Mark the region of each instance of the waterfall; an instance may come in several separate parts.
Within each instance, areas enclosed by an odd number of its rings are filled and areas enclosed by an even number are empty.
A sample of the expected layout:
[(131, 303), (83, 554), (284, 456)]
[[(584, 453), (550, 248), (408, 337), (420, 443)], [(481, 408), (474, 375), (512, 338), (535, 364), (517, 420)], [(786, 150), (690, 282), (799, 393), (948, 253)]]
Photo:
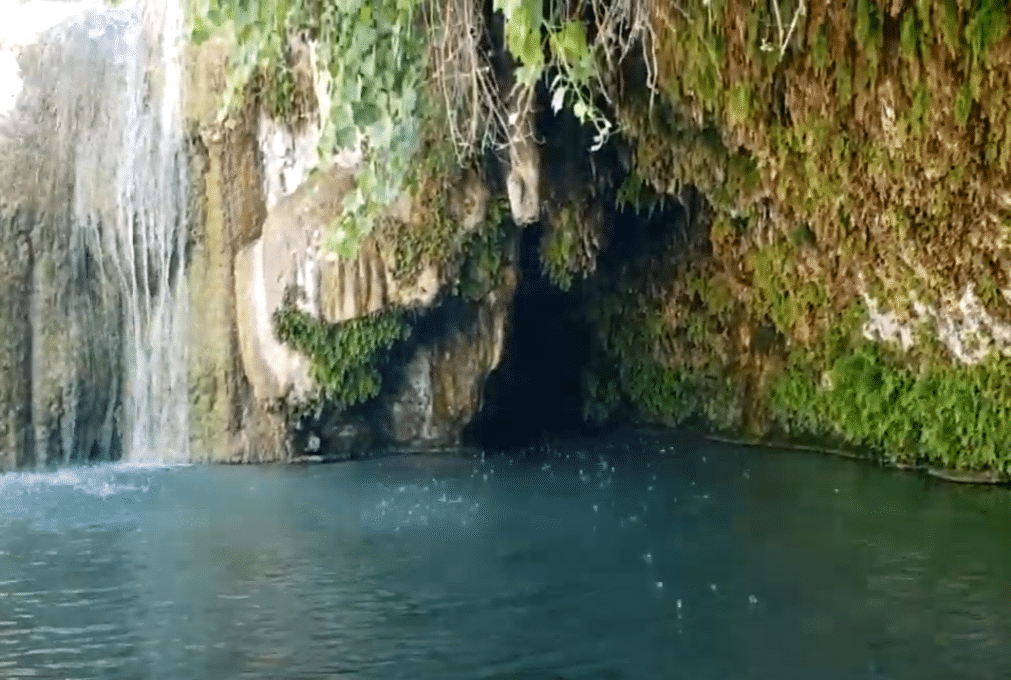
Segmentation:
[(122, 142), (115, 181), (116, 223), (110, 239), (125, 304), (125, 456), (132, 461), (188, 461), (188, 394), (186, 352), (186, 282), (184, 274), (186, 234), (187, 181), (182, 116), (182, 46), (184, 24), (181, 0), (154, 0), (130, 9), (138, 15), (131, 58), (128, 62), (122, 106), (125, 113)]
[[(0, 204), (27, 205), (33, 216), (30, 323), (32, 457), (37, 465), (122, 457), (133, 462), (177, 462), (189, 460), (186, 255), (188, 232), (188, 161), (182, 111), (185, 37), (184, 0), (127, 0), (116, 5), (98, 0), (14, 0), (14, 26), (0, 29), (0, 153), (8, 167), (0, 172)], [(11, 70), (17, 60), (21, 73)]]

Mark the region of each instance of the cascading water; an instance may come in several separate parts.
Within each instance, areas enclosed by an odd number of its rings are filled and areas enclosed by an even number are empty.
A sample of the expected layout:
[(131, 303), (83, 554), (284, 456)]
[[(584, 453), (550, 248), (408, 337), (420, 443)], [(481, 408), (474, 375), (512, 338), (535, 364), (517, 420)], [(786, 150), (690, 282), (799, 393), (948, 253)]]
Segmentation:
[(122, 144), (115, 184), (117, 203), (116, 222), (109, 245), (114, 249), (118, 279), (124, 293), (126, 333), (124, 366), (126, 382), (125, 454), (132, 461), (179, 461), (188, 459), (186, 335), (185, 245), (186, 241), (186, 160), (181, 120), (183, 15), (179, 0), (155, 0), (129, 9), (139, 23), (131, 27), (132, 58), (128, 61), (123, 103), (125, 114)]
[(187, 294), (185, 277), (188, 199), (188, 164), (182, 120), (184, 25), (183, 0), (129, 0), (114, 7), (99, 1), (15, 0), (13, 27), (0, 28), (0, 77), (0, 140), (9, 176), (0, 177), (0, 204), (21, 205), (30, 216), (30, 341), (26, 350), (30, 358), (32, 450), (18, 459), (38, 465), (122, 457), (133, 462), (175, 462), (188, 460)]

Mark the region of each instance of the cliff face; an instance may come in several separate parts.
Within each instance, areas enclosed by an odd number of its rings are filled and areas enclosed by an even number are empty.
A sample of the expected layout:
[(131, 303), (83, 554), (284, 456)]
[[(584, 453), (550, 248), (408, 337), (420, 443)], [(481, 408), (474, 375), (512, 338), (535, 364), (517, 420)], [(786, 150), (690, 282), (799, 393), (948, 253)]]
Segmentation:
[(779, 2), (779, 17), (762, 6), (729, 2), (656, 3), (649, 18), (655, 39), (656, 96), (651, 107), (642, 81), (631, 77), (619, 114), (635, 148), (631, 175), (660, 194), (675, 194), (694, 185), (707, 198), (702, 211), (689, 210), (692, 226), (669, 255), (640, 264), (615, 279), (594, 309), (600, 321), (601, 367), (613, 359), (620, 368), (594, 376), (591, 399), (598, 414), (621, 408), (668, 423), (699, 415), (721, 428), (846, 442), (876, 449), (900, 463), (1007, 471), (1011, 419), (1009, 232), (1011, 201), (1008, 90), (1011, 74), (1011, 44), (1005, 7), (991, 2)]
[[(215, 460), (239, 461), (282, 460), (305, 454), (341, 455), (366, 442), (432, 446), (458, 442), (464, 427), (480, 406), (483, 380), (499, 362), (511, 287), (501, 275), (504, 253), (494, 253), (494, 283), (462, 274), (470, 251), (500, 226), (489, 217), (489, 193), (476, 175), (461, 175), (452, 193), (405, 193), (377, 232), (350, 255), (336, 256), (329, 240), (345, 199), (355, 184), (357, 157), (346, 152), (322, 159), (316, 157), (321, 131), (320, 109), (329, 106), (311, 64), (313, 45), (301, 43), (301, 95), (306, 116), (292, 121), (273, 119), (252, 91), (246, 94), (244, 107), (223, 118), (219, 114), (230, 44), (218, 37), (192, 49), (188, 112), (195, 132), (202, 187), (194, 228), (195, 241), (190, 268), (192, 314), (203, 320), (191, 326), (191, 370), (192, 448)], [(456, 291), (463, 277), (473, 281), (465, 302)]]
[[(583, 375), (580, 401), (587, 421), (679, 423), (699, 418), (718, 430), (849, 444), (906, 464), (1008, 473), (1011, 435), (1011, 40), (1005, 7), (989, 0), (848, 1), (787, 0), (768, 6), (734, 0), (627, 2), (568, 34), (602, 49), (597, 98), (618, 132), (601, 144), (549, 87), (520, 92), (503, 22), (472, 6), (469, 20), (484, 33), (468, 48), (486, 69), (475, 82), (501, 125), (471, 121), (503, 145), (458, 164), (434, 117), (402, 194), (353, 250), (340, 237), (344, 202), (357, 196), (362, 159), (348, 151), (316, 156), (334, 102), (309, 33), (286, 33), (284, 98), (254, 80), (228, 115), (219, 112), (235, 47), (219, 35), (189, 49), (181, 75), (167, 58), (153, 71), (118, 52), (141, 33), (141, 17), (103, 7), (16, 47), (24, 86), (0, 119), (0, 265), (0, 448), (3, 467), (118, 457), (159, 428), (189, 434), (176, 448), (195, 460), (251, 462), (348, 451), (365, 442), (453, 445), (473, 422), (520, 422), (523, 411), (488, 402), (524, 392), (506, 380), (486, 390), (504, 356), (527, 377), (575, 375), (570, 369), (540, 372), (523, 362), (536, 351), (509, 352), (517, 303), (535, 305), (538, 285), (554, 286), (550, 305), (571, 337), (543, 337), (543, 343), (568, 343)], [(186, 95), (183, 138), (156, 116), (160, 86), (183, 74)], [(152, 236), (144, 216), (162, 214), (167, 237)], [(127, 144), (131, 121), (145, 124), (140, 146)], [(144, 22), (179, 5), (154, 3)], [(159, 347), (154, 363), (136, 348)], [(538, 282), (517, 299), (521, 279)]]
[(219, 36), (179, 55), (182, 2), (116, 8), (100, 3), (65, 3), (66, 14), (46, 16), (47, 4), (19, 3), (36, 20), (29, 29), (0, 33), (0, 106), (0, 316), (0, 469), (115, 459), (250, 462), (287, 459), (305, 453), (343, 453), (364, 441), (434, 445), (454, 443), (481, 403), (482, 383), (501, 355), (511, 291), (503, 214), (476, 173), (428, 171), (416, 191), (408, 192), (355, 254), (336, 258), (327, 240), (357, 173), (355, 154), (339, 153), (316, 162), (326, 100), (309, 42), (298, 43), (300, 117), (275, 121), (252, 88), (233, 112), (220, 115), (233, 45)]
[[(121, 292), (106, 284), (115, 264), (100, 240), (114, 220), (110, 201), (101, 194), (109, 188), (109, 160), (121, 143), (115, 134), (127, 66), (110, 58), (130, 18), (81, 12), (58, 27), (11, 36), (4, 44), (15, 68), (20, 88), (0, 116), (0, 258), (3, 272), (0, 276), (0, 442), (0, 469), (116, 458), (121, 454), (121, 384), (124, 329)], [(67, 79), (53, 86), (52, 73), (64, 73)]]

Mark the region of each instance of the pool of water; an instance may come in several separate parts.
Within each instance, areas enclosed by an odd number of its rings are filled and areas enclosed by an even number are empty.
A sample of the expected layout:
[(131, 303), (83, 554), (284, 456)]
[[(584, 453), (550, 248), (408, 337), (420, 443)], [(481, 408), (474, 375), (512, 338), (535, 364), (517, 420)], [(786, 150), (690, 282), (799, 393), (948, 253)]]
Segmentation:
[(810, 455), (680, 443), (674, 437), (637, 435), (601, 441), (573, 442), (496, 455), (421, 457), (399, 456), (320, 466), (130, 468), (110, 466), (0, 476), (0, 678), (221, 679), (225, 678), (540, 679), (945, 679), (1011, 677), (1011, 501), (1007, 490), (955, 486), (846, 461)]

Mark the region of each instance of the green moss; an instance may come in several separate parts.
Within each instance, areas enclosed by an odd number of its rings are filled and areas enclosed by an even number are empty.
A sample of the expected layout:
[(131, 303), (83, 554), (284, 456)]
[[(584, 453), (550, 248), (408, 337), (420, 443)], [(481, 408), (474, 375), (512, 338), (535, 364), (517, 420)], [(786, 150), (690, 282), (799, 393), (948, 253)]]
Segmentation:
[(309, 408), (321, 399), (341, 409), (363, 402), (378, 395), (381, 385), (380, 368), (388, 352), (397, 341), (405, 339), (411, 330), (402, 311), (387, 311), (334, 324), (323, 322), (287, 303), (274, 314), (273, 321), (278, 338), (309, 358), (312, 366), (312, 376), (318, 385), (319, 394), (302, 408)]
[(961, 127), (965, 126), (968, 120), (971, 110), (973, 99), (971, 91), (970, 82), (966, 81), (959, 89), (954, 100), (953, 111), (956, 124)]
[(698, 382), (689, 371), (669, 368), (657, 355), (656, 350), (669, 334), (654, 302), (636, 293), (611, 292), (602, 296), (590, 311), (590, 319), (597, 331), (599, 344), (596, 357), (584, 375), (584, 401), (587, 418), (602, 421), (622, 410), (631, 410), (640, 419), (672, 425), (677, 424), (698, 413), (704, 403)]
[(812, 62), (817, 70), (821, 73), (824, 73), (831, 62), (831, 58), (828, 49), (828, 38), (827, 25), (822, 24), (817, 31), (814, 42), (811, 46), (811, 52)]
[(751, 88), (746, 84), (738, 84), (730, 91), (728, 110), (731, 124), (745, 124), (750, 118), (752, 113), (751, 104)]
[(576, 223), (579, 218), (577, 210), (574, 206), (567, 205), (560, 208), (553, 223), (545, 229), (541, 242), (541, 260), (542, 270), (555, 285), (564, 291), (570, 289), (579, 271), (576, 255), (579, 236), (579, 231)]
[(910, 10), (905, 12), (902, 18), (900, 33), (900, 38), (901, 54), (907, 61), (914, 62), (919, 59), (919, 28), (917, 24), (916, 13)]
[(953, 57), (958, 54), (960, 40), (959, 29), (959, 12), (955, 0), (942, 0), (942, 7), (940, 17), (941, 34), (945, 44)]
[(813, 364), (796, 363), (781, 375), (772, 390), (772, 402), (780, 421), (789, 431), (825, 433), (838, 436), (855, 445), (876, 449), (893, 461), (910, 464), (923, 463), (952, 469), (1011, 469), (1011, 359), (994, 355), (980, 365), (967, 367), (941, 363), (927, 363), (923, 369), (913, 368), (907, 358), (867, 341), (836, 357), (825, 372)]
[(442, 272), (461, 255), (464, 238), (461, 225), (450, 209), (451, 192), (459, 189), (458, 184), (464, 176), (464, 170), (456, 164), (453, 148), (446, 140), (438, 140), (431, 134), (422, 147), (422, 152), (408, 179), (407, 188), (411, 195), (414, 214), (412, 224), (386, 219), (382, 233), (384, 241), (392, 247), (394, 254), (393, 276), (399, 281), (410, 285), (427, 266)]
[(511, 224), (508, 215), (508, 201), (503, 196), (492, 203), (488, 219), (468, 237), (463, 247), (464, 259), (454, 289), (455, 293), (473, 301), (477, 301), (485, 297), (488, 293), (502, 285), (507, 261), (507, 252), (509, 236), (508, 229)]
[(930, 107), (930, 91), (924, 83), (920, 83), (917, 87), (913, 95), (912, 103), (908, 113), (909, 129), (914, 136), (921, 136), (926, 128), (927, 115)]
[[(540, 259), (543, 273), (561, 290), (569, 290), (576, 281), (584, 279), (595, 270), (601, 217), (592, 206), (593, 197), (585, 196), (562, 204), (550, 206), (543, 221), (544, 229), (540, 243)], [(640, 186), (640, 194), (632, 200), (647, 200), (642, 196), (649, 193)]]
[(965, 35), (970, 48), (976, 58), (985, 57), (989, 52), (991, 47), (1007, 35), (1009, 28), (1009, 20), (1007, 6), (1005, 0), (978, 0), (978, 4), (974, 3), (975, 9), (965, 28)]
[(640, 175), (633, 169), (623, 180), (616, 193), (615, 206), (617, 210), (625, 210), (640, 211), (649, 206), (648, 196), (650, 195), (648, 188)]

